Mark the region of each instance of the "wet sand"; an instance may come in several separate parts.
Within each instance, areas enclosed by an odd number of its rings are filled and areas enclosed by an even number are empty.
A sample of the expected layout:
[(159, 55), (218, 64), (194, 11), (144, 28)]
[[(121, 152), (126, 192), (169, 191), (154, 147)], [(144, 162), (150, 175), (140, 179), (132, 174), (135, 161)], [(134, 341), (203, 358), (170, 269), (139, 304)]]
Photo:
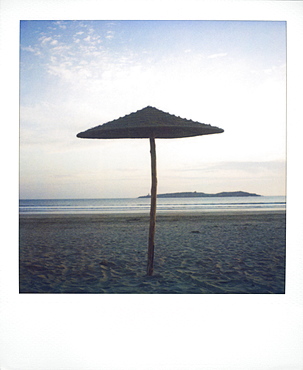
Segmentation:
[(245, 294), (254, 293), (261, 294), (272, 293), (285, 294), (286, 217), (284, 212), (251, 211), (246, 213), (242, 212), (230, 212), (161, 214), (157, 216), (155, 247), (154, 276), (150, 277), (146, 276), (149, 215), (134, 214), (66, 215), (20, 215), (19, 273), (20, 293), (85, 293), (102, 294), (107, 293), (162, 294)]

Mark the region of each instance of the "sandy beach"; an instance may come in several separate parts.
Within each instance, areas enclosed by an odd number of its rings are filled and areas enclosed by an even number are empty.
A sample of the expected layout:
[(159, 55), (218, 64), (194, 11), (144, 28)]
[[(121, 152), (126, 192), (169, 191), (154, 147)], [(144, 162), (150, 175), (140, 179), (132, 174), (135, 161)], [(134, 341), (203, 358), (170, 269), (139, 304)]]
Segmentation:
[(227, 294), (272, 293), (281, 294), (285, 292), (286, 219), (285, 212), (279, 211), (272, 212), (263, 211), (259, 212), (229, 212), (161, 214), (157, 216), (155, 247), (154, 275), (150, 277), (146, 276), (148, 230), (149, 224), (149, 215), (131, 214), (90, 215), (86, 214), (56, 215), (20, 215), (19, 275), (20, 293), (91, 293), (176, 294)]

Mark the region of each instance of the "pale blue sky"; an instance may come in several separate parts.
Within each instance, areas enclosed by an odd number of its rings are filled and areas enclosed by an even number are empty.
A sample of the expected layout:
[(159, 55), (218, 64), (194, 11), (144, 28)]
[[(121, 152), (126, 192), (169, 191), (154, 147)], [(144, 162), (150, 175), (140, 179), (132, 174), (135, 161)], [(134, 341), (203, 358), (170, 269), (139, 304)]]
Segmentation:
[(82, 140), (75, 137), (78, 132), (141, 109), (148, 105), (182, 117), (221, 127), (226, 131), (222, 134), (175, 140), (157, 140), (158, 170), (158, 192), (192, 191), (213, 192), (242, 190), (267, 195), (285, 195), (286, 126), (286, 23), (261, 21), (116, 21), (21, 21), (20, 70), (20, 198), (61, 198), (136, 197), (150, 192), (149, 140)]

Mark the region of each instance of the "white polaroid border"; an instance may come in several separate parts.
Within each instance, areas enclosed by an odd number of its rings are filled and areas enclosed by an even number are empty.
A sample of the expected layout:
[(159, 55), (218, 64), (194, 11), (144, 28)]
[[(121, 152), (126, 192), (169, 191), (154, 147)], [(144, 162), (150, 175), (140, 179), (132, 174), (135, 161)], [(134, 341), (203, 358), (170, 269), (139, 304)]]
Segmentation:
[[(301, 192), (303, 188), (301, 171), (302, 147), (302, 129), (303, 3), (299, 1), (242, 1), (154, 0), (150, 1), (50, 0), (44, 2), (37, 0), (2, 0), (0, 19), (1, 57), (1, 151), (2, 227), (1, 237), (0, 368), (4, 370), (54, 370), (81, 369), (132, 370), (243, 369), (302, 369), (303, 328), (302, 323), (303, 302), (302, 285), (303, 245)], [(287, 165), (287, 265), (286, 294), (282, 295), (67, 295), (18, 294), (18, 200), (19, 70), (19, 21), (31, 19), (42, 20), (93, 19), (175, 19), (224, 20), (271, 20), (287, 21), (287, 61), (288, 85), (287, 134), (288, 138)]]

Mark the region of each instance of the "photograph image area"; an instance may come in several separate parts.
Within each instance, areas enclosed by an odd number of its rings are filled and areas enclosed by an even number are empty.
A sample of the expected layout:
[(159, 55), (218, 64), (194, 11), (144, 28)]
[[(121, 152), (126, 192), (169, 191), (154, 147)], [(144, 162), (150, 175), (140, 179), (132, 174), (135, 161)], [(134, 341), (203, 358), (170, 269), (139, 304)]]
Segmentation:
[(54, 21), (22, 20), (20, 24), (20, 95), (19, 230), (19, 293), (89, 294), (285, 294), (286, 232), (286, 23), (282, 21), (96, 20)]

